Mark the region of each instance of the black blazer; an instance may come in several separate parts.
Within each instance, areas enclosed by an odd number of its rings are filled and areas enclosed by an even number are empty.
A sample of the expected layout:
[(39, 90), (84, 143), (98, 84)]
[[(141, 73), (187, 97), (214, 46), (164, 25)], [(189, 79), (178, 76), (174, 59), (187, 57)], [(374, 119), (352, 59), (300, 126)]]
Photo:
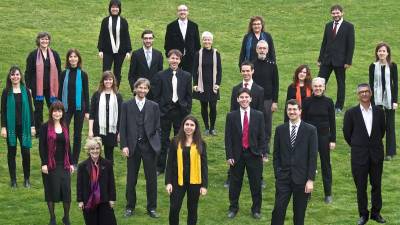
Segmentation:
[(289, 122), (287, 122), (277, 127), (276, 127), (274, 139), (273, 165), (274, 169), (275, 179), (280, 180), (292, 181), (296, 184), (305, 184), (309, 180), (314, 180), (316, 172), (318, 143), (317, 132), (315, 127), (310, 124), (301, 121), (297, 134), (294, 147), (291, 147), (290, 139)]
[[(241, 121), (240, 108), (227, 114), (226, 120), (225, 131), (225, 143), (226, 159), (233, 159), (237, 162), (241, 156), (243, 150), (242, 143), (242, 126)], [(249, 148), (252, 153), (257, 156), (261, 157), (266, 154), (266, 149), (265, 126), (263, 112), (250, 108), (249, 135)]]
[[(132, 53), (129, 72), (128, 77), (130, 85), (132, 92), (134, 88), (134, 84), (138, 78), (146, 78), (150, 81), (152, 80), (154, 75), (158, 72), (162, 70), (163, 70), (163, 57), (160, 51), (156, 50), (157, 49), (152, 48), (152, 59), (150, 68), (148, 67), (143, 47), (136, 50)], [(149, 98), (149, 94), (148, 93), (147, 98)]]
[(333, 21), (326, 24), (318, 60), (320, 62), (324, 65), (331, 65), (341, 67), (345, 64), (351, 65), (355, 46), (355, 35), (354, 29), (354, 25), (344, 20), (343, 21), (337, 33), (335, 39), (332, 34), (333, 25)]
[[(397, 64), (393, 63), (389, 66), (390, 74), (390, 86), (392, 99), (392, 103), (397, 103), (398, 99), (398, 75)], [(375, 69), (375, 65), (376, 64), (372, 63), (371, 64), (369, 67), (369, 83), (371, 88), (372, 94), (374, 91), (374, 83)], [(372, 95), (371, 100), (372, 104), (374, 104), (374, 98)]]
[[(99, 167), (100, 171), (99, 175), (100, 197), (100, 202), (104, 203), (107, 202), (116, 200), (116, 195), (115, 182), (113, 168), (111, 161), (103, 158), (99, 158)], [(89, 199), (91, 189), (90, 185), (91, 161), (92, 161), (90, 157), (79, 164), (78, 168), (77, 177), (77, 202), (82, 202), (87, 203)]]
[[(123, 103), (122, 106), (120, 122), (120, 148), (129, 147), (129, 157), (133, 156), (137, 142), (137, 130), (136, 117), (139, 111), (134, 98), (130, 100)], [(152, 149), (158, 154), (161, 150), (160, 125), (160, 113), (158, 105), (154, 102), (150, 100), (146, 99), (143, 109), (145, 114), (144, 123), (145, 133)]]
[(373, 114), (373, 121), (372, 125), (371, 136), (369, 136), (365, 125), (360, 107), (360, 105), (358, 105), (346, 111), (343, 122), (343, 131), (344, 137), (346, 141), (351, 147), (351, 163), (354, 165), (363, 165), (369, 161), (369, 159), (375, 162), (383, 162), (384, 156), (384, 151), (382, 139), (384, 137), (386, 128), (385, 120), (385, 116), (383, 111), (380, 107), (372, 106)]
[[(34, 49), (27, 57), (26, 62), (25, 79), (26, 85), (32, 92), (32, 96), (36, 98), (36, 58), (38, 49)], [(61, 61), (59, 55), (56, 51), (52, 49), (56, 66), (57, 67), (58, 75), (59, 76), (62, 70), (61, 69)]]
[[(251, 108), (258, 110), (262, 112), (264, 111), (264, 89), (253, 81), (253, 83), (251, 89), (251, 94), (252, 100), (250, 104)], [(239, 109), (240, 107), (239, 103), (237, 101), (237, 94), (239, 90), (239, 89), (243, 87), (243, 83), (242, 82), (232, 88), (231, 98), (231, 102), (230, 111), (233, 111)]]
[[(41, 160), (41, 165), (48, 165), (48, 146), (47, 142), (48, 128), (48, 122), (47, 122), (43, 124), (42, 123), (39, 134), (39, 153)], [(71, 149), (69, 146), (68, 150), (69, 148), (68, 156), (69, 154), (69, 161), (72, 165), (73, 160), (72, 159)], [(68, 126), (67, 129), (68, 131)]]
[(189, 62), (193, 61), (195, 53), (201, 48), (200, 41), (198, 26), (197, 24), (190, 20), (188, 20), (186, 35), (185, 40), (182, 36), (179, 26), (178, 19), (174, 20), (174, 21), (167, 25), (165, 37), (165, 41), (164, 46), (166, 56), (171, 49), (179, 49), (184, 55), (184, 50), (186, 50), (185, 56)]
[[(175, 139), (172, 139), (170, 145), (170, 150), (168, 154), (168, 158), (166, 167), (165, 180), (165, 184), (173, 184), (171, 185), (176, 186), (178, 185), (177, 158), (177, 150), (178, 146)], [(202, 152), (200, 156), (201, 158), (201, 177), (202, 181), (201, 186), (207, 188), (208, 186), (208, 172), (207, 157), (206, 144), (204, 141), (202, 144)]]
[[(153, 96), (155, 101), (159, 104), (161, 114), (161, 118), (169, 111), (172, 104), (172, 96), (173, 92), (172, 87), (172, 69), (168, 68), (167, 70), (161, 71), (156, 74), (153, 80)], [(176, 74), (177, 78), (177, 84), (178, 104), (180, 105), (181, 111), (184, 115), (190, 114), (192, 106), (192, 76), (187, 72), (181, 69), (178, 69)]]
[[(102, 20), (100, 30), (97, 48), (99, 52), (102, 52), (106, 54), (114, 54), (112, 50), (111, 43), (108, 26), (109, 16), (107, 16)], [(120, 46), (118, 52), (120, 54), (125, 54), (129, 52), (132, 50), (128, 23), (126, 19), (122, 17), (120, 17)]]

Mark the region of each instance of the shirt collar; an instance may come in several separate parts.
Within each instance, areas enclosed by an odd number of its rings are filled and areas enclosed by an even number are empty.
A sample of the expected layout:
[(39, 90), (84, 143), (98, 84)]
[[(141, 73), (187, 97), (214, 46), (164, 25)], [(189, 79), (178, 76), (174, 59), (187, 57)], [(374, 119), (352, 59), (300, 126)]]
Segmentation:
[(365, 110), (365, 109), (360, 103), (360, 108), (362, 112), (366, 112), (369, 111), (368, 112), (372, 110), (372, 107), (371, 102), (368, 108), (368, 110)]
[(238, 107), (240, 108), (240, 112), (244, 114), (246, 112), (248, 112), (249, 114), (250, 108), (249, 106), (247, 109), (243, 109), (242, 107)]
[[(343, 18), (341, 18), (338, 22), (339, 27), (342, 23), (343, 21)], [(336, 21), (333, 21), (333, 23), (334, 25)]]
[(148, 49), (143, 46), (143, 49), (145, 53), (148, 51), (152, 52), (152, 47), (151, 47)]
[(146, 98), (145, 98), (142, 100), (141, 100), (136, 96), (135, 95), (135, 100), (136, 104), (141, 103), (145, 103)]
[(289, 120), (290, 129), (293, 125), (296, 125), (296, 129), (297, 128), (300, 126), (301, 120), (301, 119), (296, 122), (297, 123), (293, 123)]
[(243, 80), (242, 81), (242, 85), (243, 87), (245, 83), (247, 83), (249, 84), (247, 85), (251, 87), (253, 83), (253, 82), (252, 78), (251, 80), (247, 82)]

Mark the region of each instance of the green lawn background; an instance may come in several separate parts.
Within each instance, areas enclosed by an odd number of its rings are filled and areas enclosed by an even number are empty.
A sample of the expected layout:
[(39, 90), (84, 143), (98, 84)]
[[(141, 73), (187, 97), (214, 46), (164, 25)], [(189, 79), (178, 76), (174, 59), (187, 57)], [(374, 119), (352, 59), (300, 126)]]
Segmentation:
[[(220, 51), (222, 57), (223, 75), (221, 87), (221, 99), (218, 104), (217, 137), (207, 138), (209, 165), (209, 194), (200, 200), (198, 224), (269, 224), (274, 200), (274, 182), (271, 161), (264, 168), (264, 176), (267, 186), (263, 191), (262, 219), (258, 221), (251, 218), (250, 214), (251, 200), (247, 179), (245, 179), (240, 200), (240, 212), (234, 220), (227, 219), (226, 215), (229, 203), (227, 190), (221, 186), (227, 175), (223, 139), (225, 116), (229, 108), (229, 100), (232, 86), (238, 83), (241, 79), (237, 66), (238, 57), (243, 36), (246, 32), (249, 16), (261, 15), (265, 18), (267, 31), (271, 33), (275, 44), (280, 80), (279, 111), (273, 117), (274, 127), (282, 122), (286, 88), (291, 81), (294, 69), (301, 64), (310, 64), (313, 77), (319, 72), (316, 64), (325, 23), (330, 20), (330, 6), (338, 2), (319, 0), (302, 1), (286, 0), (261, 1), (237, 0), (212, 1), (184, 1), (189, 6), (191, 19), (198, 23), (200, 32), (208, 30), (214, 34), (214, 47)], [(101, 62), (97, 57), (97, 41), (101, 19), (108, 14), (108, 1), (104, 0), (69, 1), (53, 0), (2, 0), (0, 4), (0, 87), (4, 88), (6, 75), (10, 66), (17, 63), (25, 71), (27, 54), (35, 48), (35, 36), (40, 31), (49, 31), (52, 35), (51, 47), (59, 53), (64, 65), (66, 51), (70, 48), (79, 48), (83, 58), (83, 69), (88, 72), (90, 81), (90, 93), (96, 91), (101, 74)], [(345, 109), (356, 104), (355, 89), (357, 83), (368, 81), (368, 66), (374, 59), (374, 49), (377, 42), (386, 41), (392, 46), (392, 60), (399, 59), (400, 18), (397, 14), (400, 8), (396, 0), (364, 0), (346, 0), (339, 2), (345, 9), (345, 19), (354, 23), (356, 32), (356, 47), (351, 69), (347, 71)], [(15, 190), (10, 189), (7, 161), (7, 151), (5, 139), (0, 140), (0, 224), (48, 224), (48, 213), (44, 199), (38, 152), (38, 141), (34, 139), (31, 151), (31, 190), (22, 188), (22, 170), (20, 153), (17, 154), (17, 173), (19, 188)], [(323, 191), (320, 172), (318, 173), (315, 185), (315, 191), (307, 209), (306, 224), (312, 225), (327, 224), (343, 225), (354, 224), (358, 218), (355, 187), (352, 179), (349, 158), (349, 148), (342, 138), (342, 115), (337, 120), (337, 149), (331, 154), (333, 171), (333, 204), (327, 205), (323, 203)], [(156, 36), (154, 47), (163, 52), (165, 29), (166, 25), (176, 18), (176, 6), (184, 2), (168, 0), (163, 1), (123, 0), (122, 5), (122, 15), (129, 21), (133, 50), (141, 47), (140, 33), (145, 29), (152, 29)], [(117, 198), (116, 213), (118, 224), (168, 224), (169, 199), (164, 190), (163, 176), (158, 178), (158, 208), (161, 218), (157, 220), (151, 219), (146, 215), (146, 204), (144, 174), (141, 169), (137, 190), (138, 200), (135, 217), (124, 218), (126, 162), (116, 148), (115, 155), (116, 160), (115, 173), (117, 185)], [(392, 162), (385, 162), (382, 187), (383, 191), (383, 204), (382, 215), (388, 220), (388, 224), (400, 224), (399, 158), (395, 158)], [(72, 191), (71, 220), (73, 224), (83, 224), (83, 218), (75, 200), (75, 185), (76, 173), (72, 177)], [(127, 77), (129, 61), (125, 61), (123, 68), (121, 90), (125, 100), (131, 98)], [(327, 95), (336, 98), (336, 82), (333, 74), (328, 86)], [(193, 113), (200, 119), (199, 102), (193, 101)], [(58, 221), (62, 219), (62, 205), (57, 203), (56, 211)], [(181, 224), (186, 224), (186, 212), (184, 203), (181, 215)], [(289, 205), (286, 223), (292, 224), (292, 211)], [(87, 122), (85, 122), (83, 141), (87, 135)], [(81, 153), (81, 160), (85, 158), (85, 154)]]

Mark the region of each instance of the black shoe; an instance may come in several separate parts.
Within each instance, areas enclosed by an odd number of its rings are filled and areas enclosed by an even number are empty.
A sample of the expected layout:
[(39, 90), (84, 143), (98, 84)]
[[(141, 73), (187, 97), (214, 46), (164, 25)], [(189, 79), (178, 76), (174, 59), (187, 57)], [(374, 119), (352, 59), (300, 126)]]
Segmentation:
[(70, 217), (63, 217), (62, 220), (63, 224), (66, 225), (71, 225), (69, 218)]
[(357, 224), (358, 225), (363, 225), (367, 223), (368, 219), (368, 218), (369, 217), (361, 216), (358, 221)]
[(228, 218), (232, 219), (236, 216), (237, 212), (238, 211), (234, 212), (236, 211), (229, 211), (227, 217), (228, 215)]
[(230, 182), (228, 178), (224, 183), (224, 187), (227, 188), (229, 188)]
[(159, 218), (159, 216), (157, 212), (155, 211), (157, 210), (151, 210), (146, 213), (152, 218)]
[(14, 189), (17, 188), (17, 184), (16, 180), (11, 180), (10, 185), (10, 187)]
[(371, 219), (376, 221), (378, 223), (386, 223), (386, 220), (379, 214), (375, 216), (371, 216)]
[(126, 209), (124, 216), (127, 217), (129, 217), (133, 215), (134, 213), (135, 212), (131, 209)]
[(25, 179), (24, 184), (25, 189), (26, 188), (30, 188), (31, 186), (29, 179)]
[(253, 212), (255, 213), (252, 213), (252, 217), (255, 219), (261, 219), (261, 214), (257, 212)]
[(49, 225), (57, 225), (56, 222), (56, 218), (50, 218)]
[(326, 204), (331, 204), (333, 201), (332, 196), (328, 195), (330, 196), (325, 196), (325, 199), (324, 200)]

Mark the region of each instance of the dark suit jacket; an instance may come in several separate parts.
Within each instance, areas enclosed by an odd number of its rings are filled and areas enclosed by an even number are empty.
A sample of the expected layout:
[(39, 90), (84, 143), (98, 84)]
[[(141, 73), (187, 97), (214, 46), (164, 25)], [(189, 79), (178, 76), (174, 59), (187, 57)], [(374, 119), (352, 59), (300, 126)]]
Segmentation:
[(355, 37), (354, 26), (350, 23), (344, 20), (343, 21), (334, 39), (332, 33), (333, 25), (333, 21), (326, 24), (318, 60), (320, 62), (324, 65), (331, 65), (341, 67), (345, 64), (351, 65), (355, 46)]
[[(116, 195), (115, 182), (113, 168), (112, 164), (108, 159), (100, 158), (98, 162), (100, 171), (99, 175), (100, 197), (100, 201), (104, 203), (104, 202), (115, 201), (116, 199)], [(89, 199), (91, 189), (90, 182), (91, 165), (92, 161), (90, 157), (78, 165), (78, 169), (77, 176), (77, 202), (82, 202), (87, 203)]]
[[(262, 112), (264, 111), (264, 89), (253, 81), (253, 83), (251, 89), (251, 94), (252, 100), (250, 104), (251, 108), (258, 110)], [(243, 87), (243, 83), (242, 82), (232, 88), (231, 98), (231, 102), (230, 111), (233, 111), (239, 109), (240, 107), (239, 103), (237, 101), (237, 94), (239, 90), (239, 89)]]
[[(98, 43), (97, 47), (99, 52), (103, 52), (107, 54), (113, 54), (109, 32), (108, 26), (109, 16), (108, 16), (103, 19), (101, 24), (99, 36)], [(122, 17), (120, 17), (120, 46), (118, 52), (120, 54), (124, 54), (124, 55), (132, 50), (128, 23), (126, 19)]]
[(190, 20), (188, 20), (186, 35), (185, 40), (182, 36), (179, 26), (178, 19), (167, 25), (165, 39), (164, 47), (166, 56), (171, 49), (177, 49), (184, 53), (184, 49), (186, 49), (186, 53), (185, 56), (188, 61), (192, 62), (194, 58), (195, 53), (201, 48), (200, 41), (198, 26), (197, 24)]
[[(139, 111), (137, 107), (135, 99), (133, 99), (123, 103), (122, 108), (120, 123), (120, 148), (129, 147), (129, 157), (133, 156), (137, 142), (137, 131), (136, 116)], [(154, 102), (150, 100), (146, 99), (145, 104), (143, 108), (145, 114), (144, 123), (145, 132), (148, 140), (152, 149), (158, 154), (161, 150), (160, 135), (160, 113), (158, 105)]]
[[(241, 122), (240, 109), (227, 113), (225, 129), (225, 143), (226, 159), (233, 159), (237, 162), (240, 157), (243, 150), (242, 143), (242, 126)], [(262, 157), (262, 155), (266, 154), (266, 149), (265, 126), (263, 112), (250, 108), (249, 135), (249, 149), (254, 155)]]
[[(151, 64), (150, 68), (148, 67), (143, 47), (136, 50), (132, 53), (129, 72), (128, 77), (131, 90), (133, 90), (134, 84), (138, 78), (146, 78), (151, 81), (156, 73), (162, 70), (163, 68), (163, 57), (160, 51), (156, 50), (157, 49), (152, 48), (152, 57)], [(149, 99), (149, 97), (150, 92), (147, 96)]]
[(287, 122), (275, 128), (273, 162), (275, 178), (278, 180), (292, 181), (296, 184), (305, 184), (309, 180), (314, 180), (316, 172), (317, 159), (318, 141), (316, 128), (310, 124), (301, 121), (297, 134), (294, 147), (291, 147), (290, 139), (289, 122)]
[[(393, 63), (389, 66), (390, 74), (390, 86), (392, 99), (392, 103), (397, 103), (398, 99), (398, 75), (397, 64)], [(374, 90), (374, 85), (375, 69), (375, 65), (376, 64), (372, 63), (369, 68), (369, 83), (373, 94)], [(374, 97), (372, 97), (371, 100), (372, 104), (374, 104)]]
[[(176, 142), (176, 140), (171, 140), (167, 163), (166, 167), (165, 180), (165, 184), (171, 184), (174, 186), (178, 185), (178, 179), (177, 154), (177, 150), (178, 146)], [(201, 177), (202, 181), (201, 186), (207, 188), (208, 186), (208, 174), (207, 157), (206, 144), (204, 141), (202, 144), (202, 152), (200, 156), (201, 158)]]
[[(161, 115), (161, 117), (165, 116), (170, 109), (172, 102), (172, 96), (173, 92), (172, 85), (172, 69), (168, 68), (167, 70), (161, 71), (156, 74), (153, 80), (153, 96), (155, 101), (159, 104)], [(190, 114), (192, 106), (192, 79), (191, 74), (181, 69), (178, 69), (176, 74), (177, 78), (177, 85), (178, 103), (181, 108), (181, 112), (185, 115)]]
[(386, 128), (385, 120), (385, 116), (383, 110), (376, 106), (372, 106), (373, 114), (373, 121), (372, 125), (371, 136), (368, 136), (368, 134), (364, 121), (360, 107), (360, 105), (358, 105), (346, 111), (343, 122), (343, 132), (346, 142), (350, 145), (351, 149), (351, 163), (354, 165), (363, 165), (367, 163), (371, 160), (375, 162), (383, 162), (384, 156), (383, 145), (382, 138), (384, 137)]

